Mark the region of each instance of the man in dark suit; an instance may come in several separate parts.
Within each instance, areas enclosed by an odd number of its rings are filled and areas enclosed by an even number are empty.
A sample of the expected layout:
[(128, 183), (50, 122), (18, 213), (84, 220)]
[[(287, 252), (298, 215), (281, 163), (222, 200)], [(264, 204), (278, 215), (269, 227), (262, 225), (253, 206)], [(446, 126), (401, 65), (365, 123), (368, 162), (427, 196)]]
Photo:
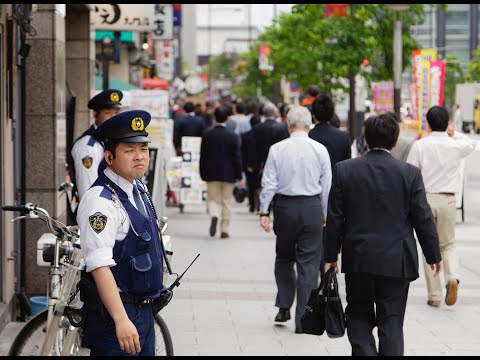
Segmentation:
[(181, 154), (181, 141), (183, 136), (201, 137), (205, 128), (205, 122), (203, 118), (195, 114), (195, 105), (191, 102), (187, 102), (184, 107), (187, 114), (188, 115), (179, 121), (176, 134), (174, 134), (175, 143), (175, 147), (177, 150), (177, 154)]
[(257, 190), (260, 186), (259, 170), (255, 168), (256, 151), (253, 140), (253, 128), (257, 126), (260, 122), (259, 116), (253, 115), (250, 119), (250, 125), (252, 129), (246, 132), (241, 135), (242, 164), (243, 170), (246, 176), (248, 190), (249, 210), (252, 214), (255, 210), (259, 211), (259, 199)]
[[(311, 105), (311, 111), (318, 122), (313, 129), (309, 131), (309, 137), (317, 141), (326, 147), (330, 157), (332, 170), (336, 163), (351, 158), (351, 146), (349, 133), (341, 130), (337, 128), (330, 123), (335, 114), (335, 105), (331, 97), (325, 94), (317, 96)], [(323, 276), (324, 254), (322, 254), (320, 265), (320, 275)], [(325, 241), (325, 236), (323, 240)]]
[(221, 238), (229, 238), (230, 216), (230, 212), (233, 196), (233, 184), (236, 180), (239, 188), (243, 187), (242, 172), (242, 163), (239, 136), (226, 127), (226, 122), (229, 115), (229, 109), (222, 105), (215, 110), (216, 125), (205, 131), (202, 137), (200, 156), (200, 175), (202, 179), (207, 182), (207, 206), (208, 212), (211, 218), (210, 235), (215, 236), (219, 216), (221, 211)]
[(314, 128), (309, 132), (309, 137), (323, 144), (327, 149), (330, 155), (332, 170), (336, 163), (351, 158), (351, 144), (348, 132), (343, 131), (331, 125), (330, 121), (335, 113), (335, 105), (332, 99), (327, 94), (323, 94), (316, 97), (312, 104), (312, 110), (317, 122)]
[(261, 171), (263, 170), (267, 157), (270, 147), (280, 138), (277, 136), (277, 131), (279, 131), (280, 126), (275, 117), (277, 110), (274, 104), (269, 102), (264, 105), (263, 110), (263, 115), (265, 116), (265, 120), (253, 129), (253, 139), (255, 144), (257, 157), (256, 160), (256, 167)]
[[(337, 163), (333, 172), (332, 185), (329, 196), (325, 249), (325, 272), (333, 266), (338, 273), (337, 256), (340, 247), (342, 254), (342, 270), (345, 274), (347, 305), (346, 312), (348, 337), (352, 347), (352, 355), (368, 355), (397, 356), (404, 354), (403, 324), (410, 282), (418, 278), (418, 252), (413, 230), (415, 231), (427, 262), (438, 275), (442, 268), (442, 260), (437, 232), (432, 212), (427, 200), (421, 172), (417, 167), (393, 158), (390, 152), (398, 140), (399, 125), (390, 114), (369, 117), (365, 123), (365, 134), (370, 150), (365, 156)], [(378, 351), (371, 331), (378, 326), (379, 346)]]

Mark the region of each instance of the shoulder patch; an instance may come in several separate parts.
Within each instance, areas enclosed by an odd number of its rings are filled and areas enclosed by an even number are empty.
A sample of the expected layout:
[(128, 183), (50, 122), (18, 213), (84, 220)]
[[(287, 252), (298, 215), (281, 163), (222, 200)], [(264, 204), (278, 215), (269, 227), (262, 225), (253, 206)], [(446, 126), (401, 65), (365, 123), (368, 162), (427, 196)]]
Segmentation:
[(89, 169), (92, 166), (93, 162), (93, 158), (88, 155), (83, 158), (82, 159), (82, 164), (83, 164), (85, 168)]
[(89, 219), (90, 224), (92, 228), (97, 234), (101, 232), (105, 227), (107, 222), (107, 217), (101, 213), (100, 212), (96, 212), (95, 214), (90, 216)]

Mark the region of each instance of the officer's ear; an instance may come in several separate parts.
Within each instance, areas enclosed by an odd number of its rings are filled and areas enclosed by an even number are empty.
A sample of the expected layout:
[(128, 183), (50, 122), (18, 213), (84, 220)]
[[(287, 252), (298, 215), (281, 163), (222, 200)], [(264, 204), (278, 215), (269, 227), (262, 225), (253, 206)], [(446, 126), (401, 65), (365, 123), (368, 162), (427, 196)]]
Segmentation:
[(109, 165), (112, 165), (113, 160), (113, 156), (111, 152), (107, 151), (105, 153), (106, 158), (105, 156), (106, 163)]

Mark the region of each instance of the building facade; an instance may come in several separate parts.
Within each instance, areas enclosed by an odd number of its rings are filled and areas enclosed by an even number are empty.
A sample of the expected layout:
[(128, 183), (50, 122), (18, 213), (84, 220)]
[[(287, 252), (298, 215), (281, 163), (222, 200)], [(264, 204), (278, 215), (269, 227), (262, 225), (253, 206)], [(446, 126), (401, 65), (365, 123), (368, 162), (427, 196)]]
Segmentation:
[(447, 9), (445, 13), (439, 6), (433, 7), (426, 3), (425, 8), (426, 15), (425, 22), (421, 25), (416, 25), (411, 28), (411, 32), (414, 38), (420, 43), (423, 48), (435, 48), (438, 50), (439, 58), (442, 59), (449, 55), (457, 56), (460, 60), (463, 66), (466, 66), (470, 60), (479, 43), (479, 27), (480, 23), (479, 14), (479, 4), (447, 4)]

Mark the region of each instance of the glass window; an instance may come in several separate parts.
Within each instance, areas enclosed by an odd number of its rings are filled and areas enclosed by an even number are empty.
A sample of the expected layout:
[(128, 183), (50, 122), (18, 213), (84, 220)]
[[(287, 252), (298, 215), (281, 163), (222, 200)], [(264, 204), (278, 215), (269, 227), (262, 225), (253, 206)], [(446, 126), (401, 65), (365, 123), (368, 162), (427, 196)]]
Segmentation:
[(468, 10), (448, 9), (446, 16), (446, 35), (469, 35), (469, 26), (470, 18)]
[(466, 66), (470, 60), (469, 49), (469, 43), (468, 41), (456, 40), (448, 40), (446, 43), (446, 48), (445, 52), (446, 56), (451, 55), (458, 56), (463, 66)]

